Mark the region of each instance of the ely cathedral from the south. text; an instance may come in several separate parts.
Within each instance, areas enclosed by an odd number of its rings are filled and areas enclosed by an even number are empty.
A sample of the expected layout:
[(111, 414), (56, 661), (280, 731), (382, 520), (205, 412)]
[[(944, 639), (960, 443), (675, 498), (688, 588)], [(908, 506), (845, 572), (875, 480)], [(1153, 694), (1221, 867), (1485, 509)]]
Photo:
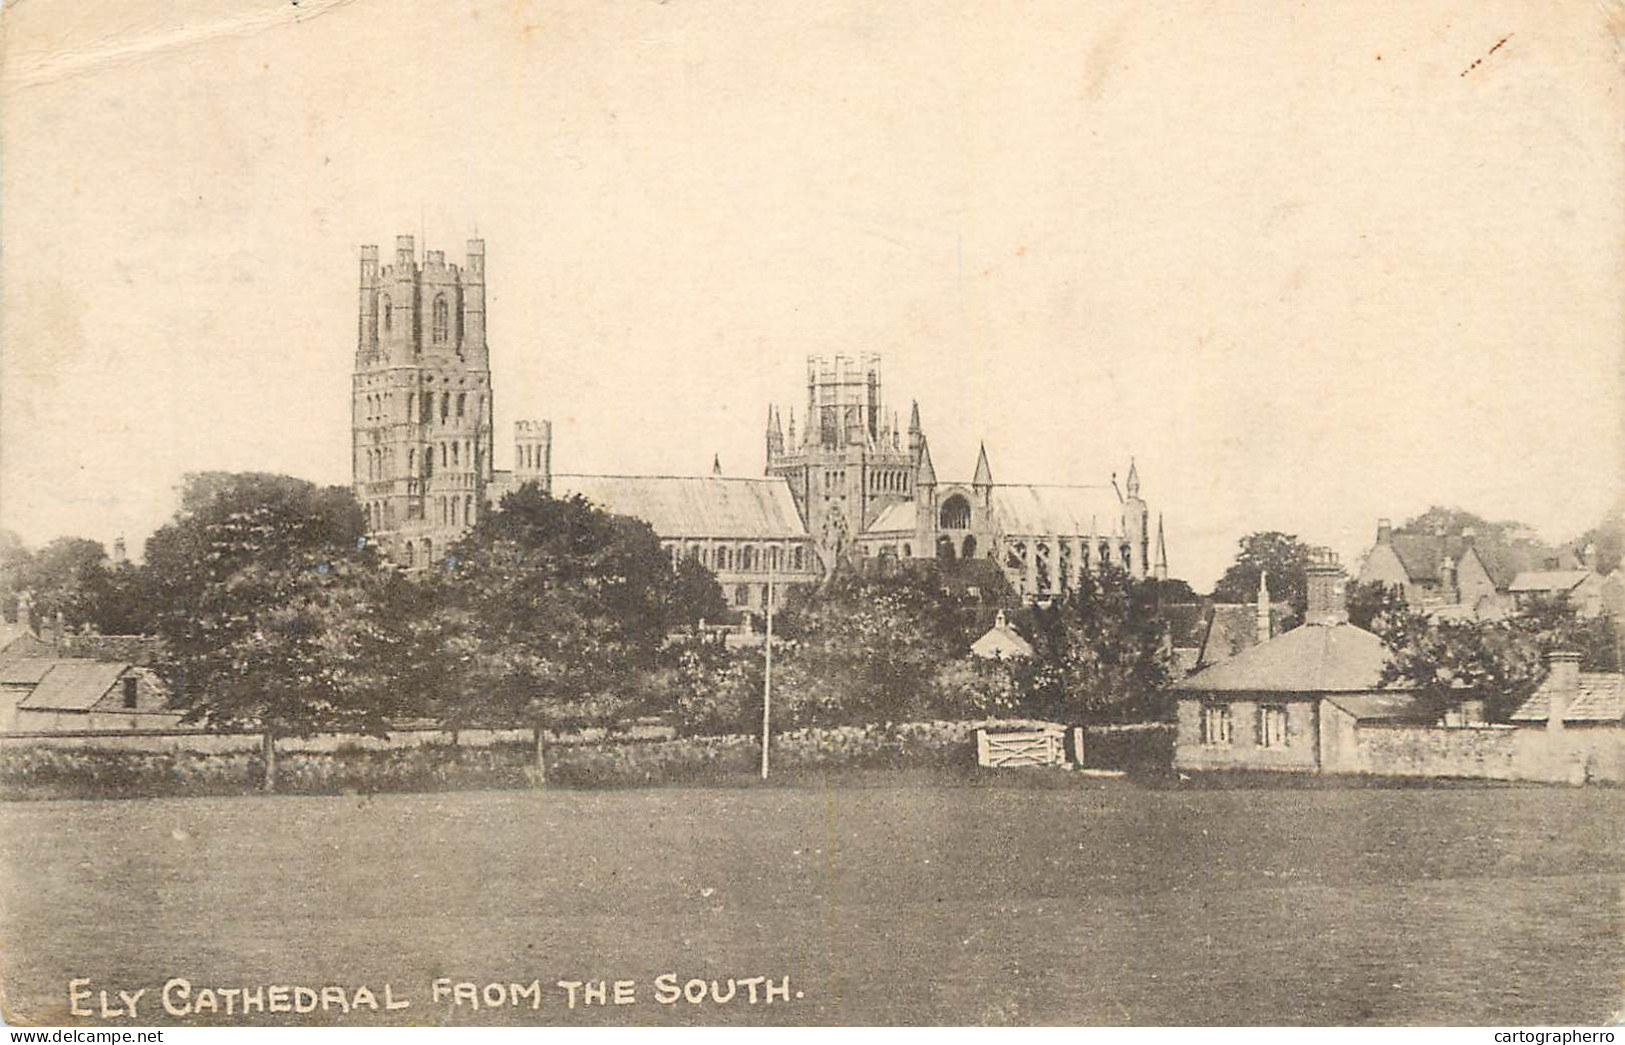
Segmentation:
[(984, 445), (967, 480), (939, 478), (917, 402), (911, 405), (907, 425), (884, 403), (879, 355), (809, 357), (802, 422), (774, 406), (767, 408), (764, 475), (753, 477), (596, 475), (554, 471), (551, 425), (539, 419), (514, 423), (512, 468), (495, 468), (494, 409), (486, 310), (485, 241), (469, 239), (463, 264), (449, 263), (438, 249), (418, 256), (413, 236), (398, 236), (391, 264), (383, 264), (377, 246), (361, 247), (357, 343), (352, 389), (353, 485), (372, 537), (392, 560), (410, 570), (434, 564), (501, 496), (529, 482), (555, 496), (582, 495), (600, 507), (647, 520), (673, 558), (694, 557), (712, 569), (736, 609), (761, 610), (769, 596), (771, 576), (781, 585), (814, 584), (846, 558), (955, 560), (1002, 572), (1017, 593), (1030, 600), (1061, 594), (1086, 572), (1110, 563), (1137, 578), (1168, 576), (1161, 516), (1154, 526), (1134, 463), (1120, 486), (1115, 475), (1099, 486), (998, 483)]

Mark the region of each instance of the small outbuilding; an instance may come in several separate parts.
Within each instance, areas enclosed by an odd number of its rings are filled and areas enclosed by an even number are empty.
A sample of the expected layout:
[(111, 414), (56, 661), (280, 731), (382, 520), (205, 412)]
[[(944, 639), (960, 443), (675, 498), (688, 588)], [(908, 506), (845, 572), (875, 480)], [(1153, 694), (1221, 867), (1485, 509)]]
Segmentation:
[(1005, 659), (1030, 658), (1034, 653), (1032, 645), (1010, 625), (1004, 611), (999, 610), (994, 625), (971, 645), (971, 655), (984, 659)]

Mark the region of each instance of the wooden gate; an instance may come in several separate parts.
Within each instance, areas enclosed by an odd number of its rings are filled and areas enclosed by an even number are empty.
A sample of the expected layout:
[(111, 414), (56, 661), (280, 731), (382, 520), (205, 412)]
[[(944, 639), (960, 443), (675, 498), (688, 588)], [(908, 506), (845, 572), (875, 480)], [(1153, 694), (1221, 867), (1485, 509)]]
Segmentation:
[(1017, 732), (989, 733), (985, 728), (977, 731), (979, 765), (987, 767), (1000, 768), (1064, 764), (1064, 734), (1059, 730), (1030, 730)]

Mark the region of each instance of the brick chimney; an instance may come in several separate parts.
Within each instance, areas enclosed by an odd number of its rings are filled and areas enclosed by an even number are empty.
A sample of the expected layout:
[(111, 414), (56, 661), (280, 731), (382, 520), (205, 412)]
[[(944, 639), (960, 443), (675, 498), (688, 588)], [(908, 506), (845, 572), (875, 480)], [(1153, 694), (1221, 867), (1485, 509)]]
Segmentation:
[(1333, 625), (1346, 623), (1348, 618), (1345, 591), (1345, 573), (1337, 555), (1325, 547), (1313, 550), (1307, 570), (1307, 604), (1306, 625)]
[(1564, 729), (1564, 718), (1567, 712), (1579, 695), (1579, 677), (1580, 653), (1569, 650), (1552, 650), (1545, 655), (1548, 672), (1543, 688), (1548, 693), (1549, 703), (1547, 726), (1548, 732), (1558, 732)]
[(1392, 543), (1392, 526), (1390, 518), (1379, 518), (1377, 532), (1377, 544), (1383, 545)]

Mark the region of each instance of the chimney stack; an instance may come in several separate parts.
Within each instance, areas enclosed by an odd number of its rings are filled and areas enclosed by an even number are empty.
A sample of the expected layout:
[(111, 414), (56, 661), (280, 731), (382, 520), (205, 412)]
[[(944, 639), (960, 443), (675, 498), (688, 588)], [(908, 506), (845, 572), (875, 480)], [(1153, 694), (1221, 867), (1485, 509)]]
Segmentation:
[(1390, 544), (1392, 540), (1392, 527), (1391, 520), (1387, 518), (1378, 519), (1377, 544)]
[(1549, 699), (1547, 726), (1548, 732), (1558, 732), (1564, 729), (1564, 718), (1579, 694), (1579, 668), (1581, 656), (1578, 652), (1570, 650), (1552, 650), (1545, 655), (1548, 673), (1544, 687)]
[(1308, 596), (1306, 623), (1310, 625), (1335, 625), (1348, 622), (1344, 588), (1345, 574), (1337, 555), (1325, 547), (1313, 551), (1307, 570)]

